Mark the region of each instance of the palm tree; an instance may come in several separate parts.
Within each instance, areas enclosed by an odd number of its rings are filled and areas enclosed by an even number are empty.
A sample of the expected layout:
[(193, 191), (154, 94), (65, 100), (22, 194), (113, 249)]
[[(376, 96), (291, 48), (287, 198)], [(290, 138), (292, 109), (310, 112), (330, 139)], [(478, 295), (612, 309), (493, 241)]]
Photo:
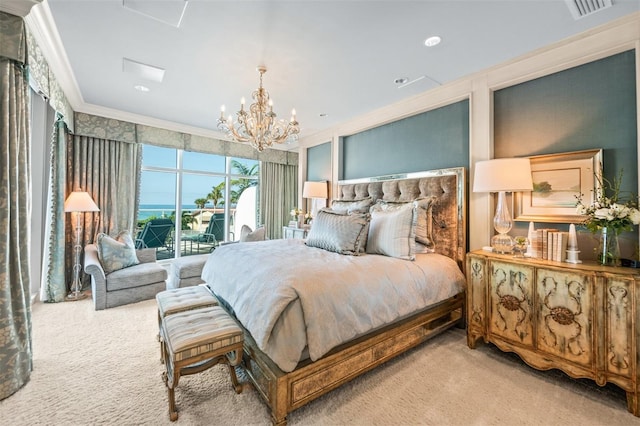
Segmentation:
[(212, 191), (207, 195), (207, 200), (210, 200), (213, 204), (213, 208), (216, 209), (218, 205), (219, 204), (223, 201), (224, 197), (224, 192), (225, 182), (221, 182), (221, 183), (217, 185), (212, 187)]
[(198, 209), (204, 209), (206, 204), (209, 202), (209, 199), (205, 198), (199, 198), (195, 200), (194, 199), (194, 203)]
[[(230, 191), (230, 195), (232, 203), (236, 203), (244, 190), (249, 187), (256, 186), (258, 183), (257, 179), (238, 178), (231, 181), (232, 188), (235, 188)], [(250, 177), (257, 176), (259, 171), (259, 162), (250, 167), (236, 160), (232, 160), (231, 165), (237, 172), (240, 175)]]

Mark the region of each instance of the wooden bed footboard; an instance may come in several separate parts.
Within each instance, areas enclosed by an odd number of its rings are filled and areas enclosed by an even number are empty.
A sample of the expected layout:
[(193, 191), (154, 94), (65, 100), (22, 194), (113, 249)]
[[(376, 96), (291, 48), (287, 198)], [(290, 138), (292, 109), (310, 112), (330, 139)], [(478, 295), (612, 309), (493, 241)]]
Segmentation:
[(259, 394), (270, 408), (273, 425), (286, 425), (286, 416), (292, 411), (385, 362), (464, 320), (463, 307), (465, 297), (462, 293), (396, 323), (385, 327), (334, 349), (322, 358), (314, 362), (308, 361), (301, 362), (293, 372), (285, 373), (266, 355), (260, 351), (249, 333), (245, 331), (244, 355), (242, 366)]

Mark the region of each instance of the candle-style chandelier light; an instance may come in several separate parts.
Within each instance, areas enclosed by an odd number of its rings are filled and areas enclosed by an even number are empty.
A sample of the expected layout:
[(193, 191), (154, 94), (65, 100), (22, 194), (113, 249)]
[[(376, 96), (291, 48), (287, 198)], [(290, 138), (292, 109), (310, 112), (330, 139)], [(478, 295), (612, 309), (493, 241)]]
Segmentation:
[(251, 94), (255, 102), (250, 105), (248, 113), (244, 108), (245, 101), (242, 97), (240, 110), (236, 112), (237, 118), (235, 123), (231, 115), (225, 118), (225, 106), (221, 106), (221, 115), (217, 122), (218, 129), (227, 133), (230, 137), (239, 142), (249, 143), (260, 152), (274, 144), (281, 144), (288, 140), (297, 141), (299, 132), (299, 124), (296, 120), (296, 112), (293, 108), (291, 118), (288, 123), (281, 119), (277, 121), (277, 116), (273, 110), (273, 103), (268, 93), (263, 87), (263, 75), (267, 70), (265, 66), (260, 66), (256, 68), (260, 75), (260, 84), (258, 89)]

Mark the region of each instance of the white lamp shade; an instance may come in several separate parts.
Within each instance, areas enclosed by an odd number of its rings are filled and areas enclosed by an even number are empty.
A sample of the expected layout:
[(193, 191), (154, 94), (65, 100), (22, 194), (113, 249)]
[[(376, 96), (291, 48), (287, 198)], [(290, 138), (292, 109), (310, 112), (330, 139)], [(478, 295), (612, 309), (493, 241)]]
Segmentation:
[(533, 186), (530, 162), (529, 158), (505, 158), (503, 159), (494, 159), (475, 163), (475, 167), (473, 192), (506, 192), (529, 191), (533, 191)]
[(74, 191), (69, 195), (64, 204), (65, 212), (96, 212), (101, 211), (87, 192), (78, 191)]
[(327, 181), (319, 182), (305, 181), (303, 188), (303, 198), (318, 198), (327, 199), (328, 195)]

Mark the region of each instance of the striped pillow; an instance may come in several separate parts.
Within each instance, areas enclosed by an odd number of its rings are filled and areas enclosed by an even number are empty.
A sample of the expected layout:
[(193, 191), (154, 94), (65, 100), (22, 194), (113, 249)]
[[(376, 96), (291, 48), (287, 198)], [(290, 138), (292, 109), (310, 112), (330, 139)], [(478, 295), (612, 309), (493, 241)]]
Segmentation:
[(392, 257), (409, 260), (415, 260), (415, 241), (414, 212), (415, 208), (414, 203), (388, 203), (380, 202), (371, 207), (371, 218), (367, 243), (366, 252), (372, 254), (381, 254)]

